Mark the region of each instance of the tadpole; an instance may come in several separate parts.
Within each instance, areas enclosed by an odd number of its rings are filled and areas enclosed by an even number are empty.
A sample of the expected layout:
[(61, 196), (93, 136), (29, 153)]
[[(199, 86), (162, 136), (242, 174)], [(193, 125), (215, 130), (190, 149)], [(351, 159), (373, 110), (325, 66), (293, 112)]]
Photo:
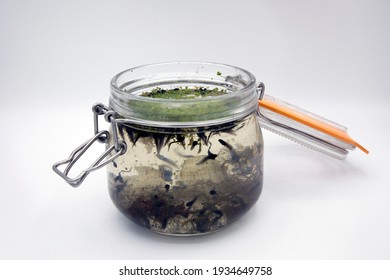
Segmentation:
[(222, 139), (217, 140), (224, 146), (230, 150), (234, 149), (233, 148), (232, 146)]
[(165, 135), (157, 134), (157, 133), (153, 135), (153, 136), (157, 150), (157, 154), (159, 154), (162, 148), (166, 145), (170, 138), (170, 136), (169, 135)]
[(208, 155), (203, 158), (198, 164), (197, 162), (197, 165), (202, 164), (208, 160), (215, 160), (215, 159), (217, 156), (217, 154), (215, 154), (210, 151), (211, 147), (211, 144), (208, 150)]
[(191, 145), (191, 149), (190, 147), (191, 151), (192, 151), (195, 147), (196, 146), (199, 144), (198, 141), (193, 141)]
[(156, 157), (161, 160), (165, 162), (170, 164), (175, 167), (178, 168), (177, 164), (175, 163), (176, 162), (166, 157), (159, 154), (157, 154)]
[(208, 139), (205, 134), (206, 133), (201, 132), (203, 133), (197, 133), (198, 136), (202, 142), (206, 145), (208, 145)]
[(231, 156), (233, 162), (237, 162), (239, 161), (239, 157), (237, 153), (233, 148), (232, 145), (231, 145), (222, 139), (218, 139), (219, 143), (228, 149), (229, 149)]
[(190, 201), (186, 203), (186, 206), (190, 208), (191, 206), (192, 208), (192, 206), (198, 198), (199, 197), (196, 197)]
[(171, 143), (168, 144), (168, 152), (169, 150), (171, 145), (175, 143), (178, 143), (182, 145), (185, 150), (185, 136), (183, 135), (178, 134), (176, 137), (176, 140), (171, 142)]

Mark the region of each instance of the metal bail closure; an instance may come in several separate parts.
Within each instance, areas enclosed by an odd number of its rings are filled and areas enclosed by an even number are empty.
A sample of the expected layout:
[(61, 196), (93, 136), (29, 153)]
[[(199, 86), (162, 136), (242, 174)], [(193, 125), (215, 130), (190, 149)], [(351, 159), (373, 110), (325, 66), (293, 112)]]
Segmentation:
[(275, 98), (271, 96), (264, 94), (264, 83), (259, 83), (257, 88), (259, 95), (259, 101), (258, 118), (260, 126), (273, 132), (310, 148), (339, 159), (345, 159), (349, 150), (353, 150), (357, 147), (367, 154), (370, 152), (350, 137), (347, 133), (347, 128), (293, 105)]
[[(82, 183), (89, 173), (102, 167), (115, 160), (116, 158), (125, 153), (127, 147), (124, 141), (118, 141), (117, 130), (117, 126), (113, 111), (109, 111), (107, 107), (101, 104), (97, 104), (93, 106), (94, 118), (94, 124), (95, 136), (88, 140), (73, 151), (67, 159), (58, 162), (53, 165), (52, 169), (73, 187), (78, 187)], [(111, 124), (112, 133), (114, 137), (114, 144), (107, 149), (99, 158), (77, 176), (71, 179), (68, 175), (71, 169), (74, 165), (89, 148), (97, 141), (103, 143), (107, 143), (110, 137), (110, 133), (106, 130), (98, 131), (98, 115), (104, 115), (107, 122), (108, 120)], [(66, 165), (64, 171), (58, 170), (61, 165)], [(116, 152), (109, 157), (108, 157), (114, 150)]]

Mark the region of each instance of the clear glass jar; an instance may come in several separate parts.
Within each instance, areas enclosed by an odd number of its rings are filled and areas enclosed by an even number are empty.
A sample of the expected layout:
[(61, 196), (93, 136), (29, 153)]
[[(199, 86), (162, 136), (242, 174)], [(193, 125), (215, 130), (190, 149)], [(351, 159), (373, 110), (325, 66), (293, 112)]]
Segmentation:
[[(127, 70), (114, 77), (111, 82), (110, 106), (125, 122), (118, 124), (118, 138), (126, 143), (127, 151), (108, 165), (108, 182), (110, 196), (116, 207), (127, 217), (134, 222), (155, 232), (173, 235), (190, 235), (203, 234), (216, 231), (233, 222), (246, 213), (257, 201), (262, 191), (263, 171), (263, 138), (256, 116), (258, 105), (258, 95), (254, 76), (247, 71), (231, 66), (209, 63), (167, 63), (144, 66)], [(184, 87), (192, 88), (199, 87), (226, 90), (226, 95), (192, 99), (162, 99), (139, 96), (142, 93), (157, 88), (170, 89)], [(114, 141), (111, 136), (108, 146), (112, 146)]]

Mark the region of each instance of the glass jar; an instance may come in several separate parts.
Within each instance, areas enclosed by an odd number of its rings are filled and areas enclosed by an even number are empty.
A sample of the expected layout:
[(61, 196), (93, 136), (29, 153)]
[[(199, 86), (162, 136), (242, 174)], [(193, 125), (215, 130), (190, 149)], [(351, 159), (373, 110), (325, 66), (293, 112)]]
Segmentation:
[[(202, 234), (216, 231), (238, 219), (250, 209), (258, 199), (262, 190), (263, 168), (263, 141), (260, 127), (256, 118), (258, 95), (254, 76), (239, 68), (223, 65), (207, 63), (170, 63), (145, 66), (124, 71), (113, 78), (111, 82), (110, 107), (128, 122), (118, 124), (118, 138), (126, 143), (127, 151), (108, 166), (108, 182), (110, 196), (116, 207), (127, 217), (134, 222), (155, 232), (177, 235)], [(164, 99), (139, 96), (144, 92), (150, 91), (156, 88), (163, 90), (186, 88), (217, 88), (227, 93), (219, 96), (189, 99)], [(107, 146), (112, 146), (114, 141), (112, 137)]]

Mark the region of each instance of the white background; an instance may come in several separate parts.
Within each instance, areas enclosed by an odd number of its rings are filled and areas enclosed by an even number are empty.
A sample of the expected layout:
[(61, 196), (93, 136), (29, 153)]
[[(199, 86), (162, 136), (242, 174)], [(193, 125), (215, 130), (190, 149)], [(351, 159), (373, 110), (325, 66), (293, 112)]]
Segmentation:
[[(298, 0), (294, 1), (172, 1), (31, 1), (0, 0), (0, 117), (1, 121), (0, 164), (1, 175), (0, 200), (0, 259), (390, 259), (390, 171), (389, 166), (390, 74), (390, 3), (384, 0), (356, 1), (341, 0), (321, 1)], [(345, 161), (339, 161), (319, 154), (265, 131), (265, 173), (263, 194), (254, 208), (243, 218), (223, 231), (206, 236), (181, 238), (161, 236), (147, 231), (129, 222), (115, 209), (108, 196), (105, 171), (101, 170), (90, 175), (79, 189), (72, 189), (50, 169), (53, 163), (68, 156), (72, 149), (93, 135), (91, 105), (97, 101), (107, 103), (110, 79), (122, 70), (143, 64), (176, 60), (196, 60), (226, 63), (247, 69), (266, 84), (267, 93), (288, 101), (347, 126), (352, 136), (371, 151), (368, 156), (358, 150), (351, 153)]]

